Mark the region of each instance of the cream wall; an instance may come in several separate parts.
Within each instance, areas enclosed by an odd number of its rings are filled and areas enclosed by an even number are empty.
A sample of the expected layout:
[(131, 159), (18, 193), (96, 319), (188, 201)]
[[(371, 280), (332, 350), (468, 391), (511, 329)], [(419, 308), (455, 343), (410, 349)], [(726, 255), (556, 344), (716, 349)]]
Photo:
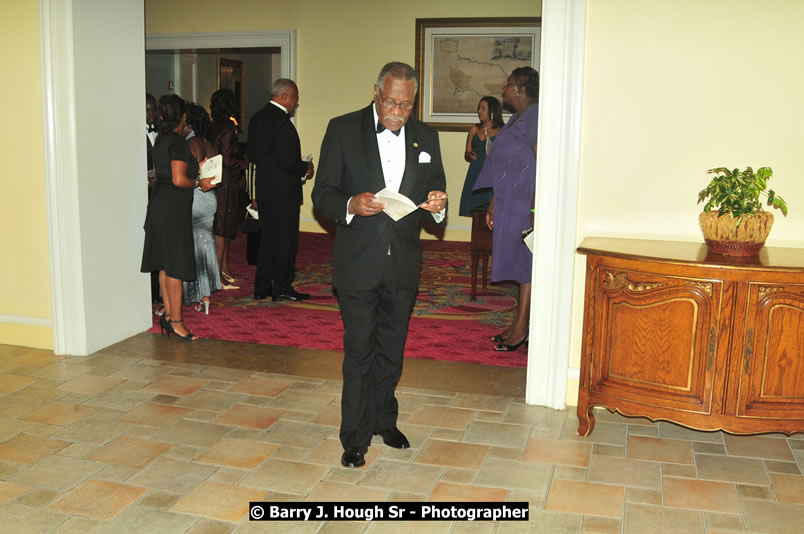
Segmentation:
[(50, 272), (46, 223), (46, 204), (44, 171), (43, 130), (42, 122), (39, 29), (37, 1), (4, 2), (0, 18), (0, 47), (8, 52), (4, 54), (6, 76), (0, 86), (0, 101), (4, 102), (4, 126), (0, 131), (3, 171), (0, 175), (0, 231), (3, 252), (0, 268), (0, 343), (51, 349), (53, 345)]
[[(143, 9), (135, 2), (111, 3), (106, 0), (75, 0), (72, 4), (74, 66), (73, 72), (75, 116), (78, 214), (80, 218), (80, 243), (83, 308), (76, 303), (66, 303), (74, 310), (85, 310), (86, 352), (90, 353), (148, 329), (152, 323), (150, 308), (150, 275), (139, 273), (144, 239), (143, 225), (147, 205), (146, 168), (146, 145), (144, 137), (145, 54)], [(122, 102), (141, 102), (143, 107), (119, 104)]]
[[(304, 153), (312, 152), (316, 162), (328, 120), (333, 117), (363, 107), (371, 101), (373, 84), (379, 70), (386, 61), (399, 60), (415, 65), (415, 18), (540, 16), (542, 2), (531, 0), (505, 0), (497, 3), (477, 0), (411, 0), (400, 5), (390, 6), (367, 0), (341, 0), (330, 2), (307, 0), (242, 0), (221, 11), (219, 2), (208, 0), (178, 1), (168, 2), (146, 0), (146, 34), (297, 29), (297, 81), (300, 91), (300, 107), (297, 113), (297, 125)], [(448, 183), (447, 192), (456, 208), (468, 165), (463, 159), (466, 133), (442, 132), (440, 136)], [(470, 220), (453, 214), (449, 216), (445, 239), (468, 240)], [(307, 185), (302, 210), (302, 231), (321, 231), (321, 226), (312, 219), (311, 185)], [(186, 17), (190, 10), (199, 13), (215, 13), (215, 17)], [(386, 15), (391, 6), (394, 16)]]
[[(804, 99), (800, 93), (804, 82), (804, 32), (800, 31), (804, 14), (804, 2), (770, 0), (760, 3), (748, 0), (653, 0), (598, 0), (587, 2), (587, 15), (577, 240), (590, 236), (612, 236), (693, 241), (703, 240), (697, 225), (697, 193), (709, 182), (705, 170), (714, 167), (772, 166), (775, 174), (770, 184), (791, 206), (787, 219), (778, 214), (768, 245), (804, 247), (804, 188), (799, 161), (804, 133)], [(571, 367), (579, 367), (583, 298), (584, 257), (579, 255), (576, 262), (573, 307)], [(568, 393), (568, 403), (576, 404), (577, 379)]]

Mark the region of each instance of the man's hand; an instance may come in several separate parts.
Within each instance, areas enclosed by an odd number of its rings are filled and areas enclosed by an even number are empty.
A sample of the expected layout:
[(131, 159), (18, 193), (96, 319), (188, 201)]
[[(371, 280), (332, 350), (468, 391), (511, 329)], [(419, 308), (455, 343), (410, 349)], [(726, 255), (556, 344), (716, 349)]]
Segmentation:
[(366, 192), (359, 195), (355, 195), (350, 199), (348, 207), (348, 214), (354, 214), (364, 216), (372, 216), (381, 212), (386, 206), (386, 202), (376, 201), (374, 193)]
[(419, 205), (419, 207), (432, 213), (440, 213), (445, 208), (447, 200), (447, 195), (445, 192), (433, 190), (428, 193), (427, 201)]
[(313, 176), (315, 171), (313, 162), (309, 161), (308, 163), (307, 161), (308, 169), (306, 175), (305, 174), (306, 179), (311, 179)]

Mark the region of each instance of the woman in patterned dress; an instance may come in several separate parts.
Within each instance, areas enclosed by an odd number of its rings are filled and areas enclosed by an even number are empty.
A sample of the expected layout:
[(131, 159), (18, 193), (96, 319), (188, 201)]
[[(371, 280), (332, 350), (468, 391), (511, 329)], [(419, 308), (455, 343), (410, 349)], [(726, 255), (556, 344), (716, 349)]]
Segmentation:
[(223, 289), (235, 289), (239, 287), (234, 285), (235, 279), (229, 268), (229, 253), (230, 243), (236, 236), (237, 227), (244, 214), (238, 209), (239, 180), (240, 172), (247, 167), (248, 161), (240, 149), (236, 127), (231, 119), (235, 113), (235, 95), (230, 89), (219, 89), (212, 94), (210, 105), (212, 120), (212, 136), (217, 152), (223, 156), (223, 172), (222, 181), (216, 190), (217, 200), (217, 209), (213, 224), (213, 231), (215, 235), (217, 255)]

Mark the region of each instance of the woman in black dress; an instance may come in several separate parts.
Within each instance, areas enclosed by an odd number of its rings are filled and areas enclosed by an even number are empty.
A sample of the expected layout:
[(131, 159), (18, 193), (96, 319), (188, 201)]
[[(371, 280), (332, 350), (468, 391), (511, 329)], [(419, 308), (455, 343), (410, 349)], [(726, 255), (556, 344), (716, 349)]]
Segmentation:
[(164, 304), (164, 315), (159, 318), (163, 332), (174, 333), (181, 338), (190, 341), (199, 338), (187, 329), (182, 320), (182, 280), (196, 280), (196, 274), (192, 227), (193, 188), (200, 187), (204, 192), (212, 188), (211, 178), (198, 179), (199, 164), (182, 135), (186, 122), (185, 102), (176, 95), (165, 95), (159, 99), (159, 133), (153, 151), (153, 160), (156, 173), (156, 180), (148, 206), (144, 228), (145, 238), (141, 272), (159, 271), (159, 281)]
[(238, 205), (239, 181), (240, 174), (248, 165), (247, 158), (243, 155), (239, 145), (237, 131), (231, 118), (235, 113), (235, 95), (230, 89), (221, 89), (214, 92), (211, 97), (210, 106), (212, 118), (212, 136), (218, 153), (222, 155), (223, 172), (222, 181), (216, 189), (217, 201), (217, 209), (213, 223), (221, 280), (223, 289), (237, 289), (236, 280), (229, 269), (229, 253), (231, 240), (235, 238), (237, 226), (245, 217)]

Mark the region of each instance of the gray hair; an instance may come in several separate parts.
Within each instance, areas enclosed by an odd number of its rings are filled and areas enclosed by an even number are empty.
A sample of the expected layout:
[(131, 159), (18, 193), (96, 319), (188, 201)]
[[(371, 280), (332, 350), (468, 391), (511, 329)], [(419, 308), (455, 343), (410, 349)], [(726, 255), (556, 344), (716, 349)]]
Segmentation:
[(292, 80), (284, 78), (279, 78), (274, 81), (271, 87), (271, 97), (276, 97), (282, 94), (287, 92), (291, 88), (298, 90), (296, 83)]
[(384, 89), (383, 85), (385, 76), (390, 74), (393, 79), (402, 80), (406, 81), (410, 80), (414, 80), (414, 96), (418, 89), (418, 74), (410, 65), (400, 62), (389, 62), (383, 66), (378, 76), (377, 83), (377, 87), (380, 89)]

